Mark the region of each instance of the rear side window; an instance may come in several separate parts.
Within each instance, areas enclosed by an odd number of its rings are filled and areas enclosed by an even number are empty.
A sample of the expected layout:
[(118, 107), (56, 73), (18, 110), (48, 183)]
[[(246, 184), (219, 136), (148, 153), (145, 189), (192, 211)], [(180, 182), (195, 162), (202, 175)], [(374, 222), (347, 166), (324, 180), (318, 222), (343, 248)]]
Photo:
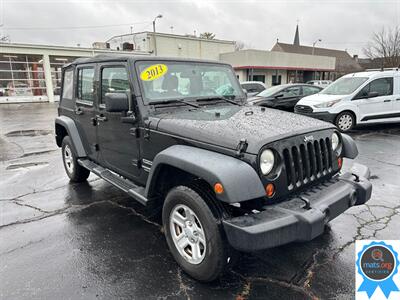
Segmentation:
[(93, 67), (90, 67), (86, 68), (82, 68), (78, 69), (77, 95), (77, 98), (80, 100), (85, 101), (92, 104), (93, 103), (94, 95), (94, 69)]
[(320, 90), (319, 88), (310, 86), (303, 86), (303, 95), (306, 95), (304, 96), (315, 94), (319, 92)]
[(364, 98), (367, 97), (370, 92), (377, 92), (378, 96), (382, 96), (393, 95), (393, 80), (392, 76), (387, 78), (382, 78), (374, 80), (368, 84), (360, 91), (356, 97), (356, 99)]
[(63, 89), (62, 98), (65, 99), (72, 99), (73, 97), (73, 69), (69, 69), (64, 72), (63, 85)]
[(105, 67), (102, 69), (101, 80), (101, 93), (102, 91), (101, 103), (105, 103), (105, 93), (117, 93), (126, 92), (130, 90), (130, 86), (129, 84), (127, 71), (124, 66), (114, 66), (112, 67)]

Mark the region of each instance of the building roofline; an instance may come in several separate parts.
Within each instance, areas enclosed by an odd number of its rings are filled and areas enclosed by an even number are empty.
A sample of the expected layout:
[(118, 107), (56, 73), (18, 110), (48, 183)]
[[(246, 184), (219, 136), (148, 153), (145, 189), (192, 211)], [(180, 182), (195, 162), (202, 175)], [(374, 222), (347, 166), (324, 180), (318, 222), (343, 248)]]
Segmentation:
[(79, 51), (102, 52), (106, 52), (118, 54), (118, 53), (123, 54), (129, 54), (131, 55), (136, 53), (139, 54), (146, 54), (149, 52), (145, 51), (125, 51), (121, 50), (105, 49), (101, 49), (84, 47), (64, 46), (53, 45), (37, 44), (12, 43), (0, 43), (0, 47), (6, 47), (27, 48), (39, 49), (54, 50), (58, 50)]
[(108, 42), (115, 38), (129, 36), (140, 34), (144, 34), (145, 33), (151, 35), (161, 36), (179, 38), (184, 39), (197, 40), (211, 42), (220, 43), (233, 44), (236, 42), (234, 41), (229, 40), (213, 39), (205, 39), (198, 37), (182, 35), (166, 33), (146, 31), (140, 31), (142, 32), (138, 32), (123, 34), (114, 36), (108, 39), (106, 42)]
[(332, 72), (336, 70), (334, 68), (330, 69), (317, 68), (299, 67), (279, 66), (267, 66), (259, 65), (257, 66), (235, 66), (234, 68), (235, 70), (252, 69), (259, 69), (278, 70), (289, 70), (308, 71), (315, 71), (328, 72)]
[(301, 47), (310, 49), (314, 48), (314, 50), (325, 50), (341, 52), (347, 53), (351, 58), (351, 56), (346, 50), (342, 50), (330, 48), (315, 47), (311, 46), (303, 45), (296, 45), (288, 43), (276, 42), (275, 45), (285, 45), (295, 47)]

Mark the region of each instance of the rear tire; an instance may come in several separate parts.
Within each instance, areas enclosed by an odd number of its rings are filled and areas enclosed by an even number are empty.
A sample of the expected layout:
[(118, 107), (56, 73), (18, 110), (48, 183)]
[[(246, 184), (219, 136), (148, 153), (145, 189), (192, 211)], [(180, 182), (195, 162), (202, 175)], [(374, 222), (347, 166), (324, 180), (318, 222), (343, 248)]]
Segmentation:
[(346, 111), (345, 111), (338, 114), (335, 120), (335, 124), (340, 131), (343, 132), (347, 132), (354, 128), (355, 124), (356, 126), (356, 121), (355, 117), (352, 112)]
[(162, 219), (167, 242), (170, 250), (174, 258), (183, 270), (197, 281), (208, 282), (215, 280), (225, 269), (228, 263), (231, 263), (230, 247), (224, 238), (218, 220), (214, 215), (210, 208), (202, 197), (193, 189), (186, 186), (179, 186), (174, 188), (168, 193), (163, 208)]
[(64, 167), (66, 172), (68, 176), (72, 182), (81, 182), (86, 181), (90, 174), (90, 171), (78, 164), (77, 160), (77, 156), (71, 140), (69, 136), (65, 136), (62, 142), (62, 155)]

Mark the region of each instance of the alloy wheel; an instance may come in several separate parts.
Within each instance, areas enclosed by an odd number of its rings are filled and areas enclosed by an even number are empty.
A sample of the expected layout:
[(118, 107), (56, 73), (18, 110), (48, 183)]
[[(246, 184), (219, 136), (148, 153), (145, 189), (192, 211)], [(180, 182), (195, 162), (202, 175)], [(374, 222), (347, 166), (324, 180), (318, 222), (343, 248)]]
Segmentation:
[(206, 241), (204, 229), (197, 216), (188, 206), (180, 204), (180, 205), (175, 206), (170, 215), (170, 230), (173, 242), (180, 255), (188, 262), (192, 264), (200, 264), (204, 259), (206, 252)]
[(72, 174), (74, 170), (74, 162), (73, 158), (72, 151), (69, 145), (65, 145), (64, 150), (64, 155), (63, 155), (66, 168), (68, 172), (68, 173)]

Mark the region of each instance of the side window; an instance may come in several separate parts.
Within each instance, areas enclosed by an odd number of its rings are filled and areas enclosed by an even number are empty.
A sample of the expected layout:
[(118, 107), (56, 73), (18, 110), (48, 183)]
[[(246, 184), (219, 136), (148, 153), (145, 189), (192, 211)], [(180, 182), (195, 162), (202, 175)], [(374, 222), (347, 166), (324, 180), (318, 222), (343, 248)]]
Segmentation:
[(370, 92), (378, 92), (379, 96), (393, 95), (393, 78), (383, 78), (372, 81), (369, 85), (370, 85)]
[(392, 76), (387, 78), (382, 78), (374, 80), (368, 84), (359, 92), (355, 98), (355, 99), (359, 99), (366, 98), (370, 92), (377, 92), (378, 96), (382, 96), (393, 95), (393, 80)]
[(62, 98), (65, 99), (72, 99), (73, 97), (73, 70), (72, 68), (64, 71), (63, 84), (63, 89)]
[(315, 94), (319, 92), (321, 90), (315, 87), (307, 86), (303, 86), (303, 95), (306, 96)]
[(101, 98), (100, 103), (105, 103), (105, 93), (119, 93), (129, 91), (130, 87), (126, 68), (123, 66), (112, 66), (102, 68), (101, 77)]
[(282, 92), (283, 94), (283, 98), (299, 96), (300, 94), (300, 87), (291, 87), (287, 88)]
[(77, 93), (77, 98), (80, 100), (85, 101), (91, 104), (93, 103), (94, 95), (94, 69), (93, 67), (90, 67), (86, 68), (79, 68), (78, 71)]

